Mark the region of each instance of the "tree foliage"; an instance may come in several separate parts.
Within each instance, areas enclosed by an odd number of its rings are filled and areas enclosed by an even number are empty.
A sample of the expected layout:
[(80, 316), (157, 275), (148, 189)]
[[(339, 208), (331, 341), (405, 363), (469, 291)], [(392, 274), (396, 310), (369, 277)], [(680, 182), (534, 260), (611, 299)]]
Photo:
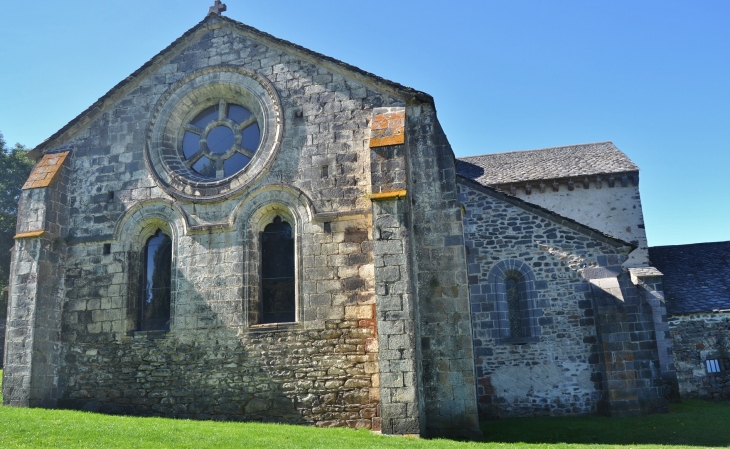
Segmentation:
[[(1, 132), (0, 135), (0, 291), (8, 285), (10, 262), (11, 255), (10, 251), (13, 245), (16, 228), (18, 199), (21, 193), (21, 188), (28, 177), (34, 165), (33, 161), (26, 157), (28, 151), (23, 145), (16, 143), (12, 149), (8, 147)], [(5, 310), (1, 310), (0, 315), (4, 315)]]

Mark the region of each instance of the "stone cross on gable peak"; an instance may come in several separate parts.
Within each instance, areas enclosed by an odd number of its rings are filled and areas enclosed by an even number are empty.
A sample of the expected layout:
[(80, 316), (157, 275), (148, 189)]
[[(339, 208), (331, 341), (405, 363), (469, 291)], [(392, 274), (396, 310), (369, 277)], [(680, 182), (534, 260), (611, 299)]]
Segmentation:
[(209, 7), (209, 14), (213, 13), (219, 15), (223, 12), (227, 10), (226, 4), (222, 4), (220, 0), (215, 0), (213, 6)]

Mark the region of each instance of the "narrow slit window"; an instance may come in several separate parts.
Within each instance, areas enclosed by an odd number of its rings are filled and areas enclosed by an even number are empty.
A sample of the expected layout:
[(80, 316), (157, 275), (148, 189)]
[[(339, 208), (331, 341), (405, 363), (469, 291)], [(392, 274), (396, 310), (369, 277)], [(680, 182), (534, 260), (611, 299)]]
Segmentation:
[(505, 281), (508, 315), (509, 329), (510, 337), (517, 338), (525, 336), (523, 331), (522, 320), (522, 310), (520, 304), (519, 280), (514, 277), (508, 277)]
[(144, 278), (143, 293), (141, 297), (139, 330), (143, 331), (154, 330), (170, 330), (172, 255), (172, 240), (159, 229), (147, 242), (144, 249)]
[(261, 241), (261, 323), (266, 324), (272, 323), (295, 322), (295, 262), (294, 239), (291, 225), (278, 216), (270, 224), (266, 226), (260, 237)]

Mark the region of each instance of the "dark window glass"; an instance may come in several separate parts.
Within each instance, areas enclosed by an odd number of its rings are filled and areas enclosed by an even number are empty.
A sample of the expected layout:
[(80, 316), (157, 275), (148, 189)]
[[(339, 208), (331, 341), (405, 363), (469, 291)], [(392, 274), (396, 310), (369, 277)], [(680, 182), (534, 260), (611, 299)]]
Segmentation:
[(207, 137), (207, 145), (211, 152), (217, 154), (222, 154), (228, 151), (233, 146), (234, 140), (234, 135), (232, 130), (226, 126), (217, 126), (211, 130)]
[(229, 105), (228, 114), (228, 118), (233, 121), (239, 123), (239, 124), (244, 122), (252, 115), (250, 111), (243, 107), (238, 105)]
[(255, 151), (258, 147), (260, 140), (260, 132), (258, 124), (254, 123), (243, 130), (242, 135), (242, 146), (247, 149)]
[(199, 128), (204, 128), (212, 121), (218, 119), (218, 105), (214, 105), (204, 110), (195, 117), (191, 123), (193, 125)]
[(170, 324), (171, 280), (172, 248), (172, 240), (159, 229), (156, 234), (147, 241), (144, 252), (145, 273), (144, 286), (140, 310), (140, 330), (169, 330)]
[(186, 159), (188, 159), (201, 150), (199, 142), (200, 140), (200, 136), (192, 132), (186, 131), (183, 138), (183, 152)]
[(512, 277), (510, 277), (505, 280), (506, 289), (508, 312), (509, 328), (511, 337), (522, 337), (523, 335), (520, 304), (519, 283), (517, 279)]
[(227, 177), (232, 175), (236, 173), (247, 165), (250, 159), (242, 154), (238, 153), (234, 153), (231, 157), (224, 161), (224, 176)]
[(203, 176), (212, 178), (216, 178), (216, 167), (215, 162), (206, 157), (201, 157), (192, 167), (196, 172)]
[(295, 274), (294, 241), (291, 225), (277, 216), (271, 224), (267, 225), (261, 235), (261, 291), (262, 323), (295, 322)]

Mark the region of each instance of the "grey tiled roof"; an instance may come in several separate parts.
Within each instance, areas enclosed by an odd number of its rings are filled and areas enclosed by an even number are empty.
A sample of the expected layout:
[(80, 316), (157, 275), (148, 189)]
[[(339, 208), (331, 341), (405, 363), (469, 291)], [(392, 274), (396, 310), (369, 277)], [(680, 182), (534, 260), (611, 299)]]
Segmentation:
[(669, 314), (679, 314), (705, 312), (710, 312), (714, 310), (730, 310), (730, 241), (724, 242), (703, 243), (684, 245), (649, 247), (650, 262), (664, 274), (662, 281)]
[(610, 142), (585, 144), (525, 151), (519, 151), (460, 158), (457, 164), (457, 173), (485, 185), (493, 185), (534, 180), (541, 180), (636, 171), (640, 170), (628, 157)]

